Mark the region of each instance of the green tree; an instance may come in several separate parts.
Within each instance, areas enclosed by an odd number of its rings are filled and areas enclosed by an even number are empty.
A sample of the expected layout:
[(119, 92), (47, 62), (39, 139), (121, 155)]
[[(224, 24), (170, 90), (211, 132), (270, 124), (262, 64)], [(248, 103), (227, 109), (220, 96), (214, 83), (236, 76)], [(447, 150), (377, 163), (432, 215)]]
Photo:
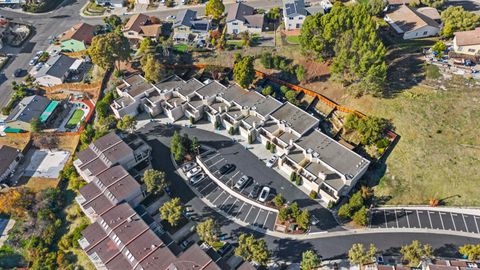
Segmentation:
[(373, 16), (379, 16), (387, 6), (387, 1), (381, 0), (369, 0), (365, 2), (363, 2), (367, 5), (367, 9), (370, 15)]
[(120, 17), (116, 15), (111, 15), (107, 17), (104, 17), (103, 19), (104, 23), (110, 25), (113, 29), (117, 28), (117, 27), (122, 25), (122, 21)]
[(144, 77), (150, 82), (157, 83), (161, 81), (166, 75), (166, 70), (164, 65), (152, 54), (147, 54), (143, 56), (141, 61), (142, 69), (144, 73)]
[(145, 38), (141, 41), (139, 46), (138, 48), (138, 52), (143, 53), (150, 52), (150, 51), (152, 47), (153, 43), (151, 39), (147, 37), (148, 38)]
[(109, 112), (109, 106), (111, 105), (101, 99), (97, 104), (95, 108), (95, 110), (99, 118), (104, 118), (108, 116)]
[(218, 241), (218, 237), (221, 233), (221, 231), (219, 225), (211, 218), (210, 218), (205, 221), (200, 223), (196, 226), (196, 231), (198, 234), (201, 240), (202, 240), (211, 246), (214, 242)]
[(369, 250), (365, 250), (363, 244), (359, 243), (355, 244), (353, 244), (351, 249), (349, 250), (348, 255), (349, 260), (351, 264), (358, 265), (361, 267), (364, 265), (372, 262), (377, 251), (376, 247), (372, 244), (370, 244)]
[(295, 75), (298, 81), (301, 82), (305, 79), (305, 72), (306, 74), (305, 68), (301, 65), (297, 65), (295, 68)]
[(183, 160), (187, 152), (183, 144), (182, 143), (182, 138), (180, 135), (177, 131), (175, 131), (171, 141), (171, 147), (170, 145), (171, 152), (174, 156), (174, 158), (177, 162)]
[(268, 52), (263, 52), (260, 58), (260, 62), (263, 66), (263, 67), (267, 69), (271, 69), (273, 67), (273, 63), (272, 54)]
[(479, 26), (480, 26), (480, 16), (474, 13), (463, 10), (465, 9), (461, 6), (451, 6), (444, 10), (441, 14), (441, 19), (444, 25), (441, 31), (441, 35), (446, 38), (450, 38), (453, 37), (454, 33), (459, 31), (463, 31), (472, 30)]
[(266, 18), (271, 21), (277, 21), (281, 16), (281, 12), (279, 7), (274, 7), (270, 9), (266, 15)]
[(41, 124), (39, 119), (35, 117), (34, 119), (33, 117), (30, 123), (32, 133), (33, 132), (39, 132), (41, 128)]
[(291, 91), (289, 88), (283, 85), (280, 87), (280, 92), (284, 95), (286, 95), (287, 92)]
[(234, 78), (235, 80), (241, 87), (246, 88), (251, 85), (255, 77), (255, 72), (254, 68), (253, 63), (254, 58), (250, 56), (247, 56), (242, 58), (239, 62), (235, 63), (233, 72), (234, 74)]
[(235, 250), (235, 255), (242, 257), (245, 261), (253, 261), (258, 263), (264, 266), (268, 263), (270, 255), (265, 242), (263, 239), (257, 239), (252, 235), (242, 234), (238, 237), (238, 246)]
[(297, 220), (299, 216), (301, 213), (301, 211), (298, 206), (297, 202), (295, 202), (290, 205), (290, 214), (293, 219)]
[(346, 203), (341, 206), (338, 211), (338, 216), (343, 219), (347, 219), (351, 217), (352, 209), (351, 205), (348, 203)]
[(283, 222), (287, 220), (289, 216), (290, 212), (290, 208), (288, 207), (284, 207), (280, 208), (278, 216), (279, 220)]
[(262, 94), (266, 96), (271, 95), (273, 93), (273, 89), (272, 86), (268, 85), (268, 86), (262, 89)]
[(352, 219), (355, 223), (361, 226), (366, 226), (368, 221), (368, 219), (367, 210), (365, 206), (363, 206), (353, 214)]
[(118, 71), (118, 63), (130, 59), (130, 45), (128, 39), (122, 35), (117, 34), (112, 32), (107, 34), (102, 35), (98, 35), (93, 38), (91, 46), (87, 50), (88, 54), (91, 58), (93, 63), (105, 69), (109, 69), (116, 66)]
[(169, 201), (165, 202), (160, 208), (160, 211), (162, 219), (166, 220), (171, 226), (176, 226), (180, 220), (182, 216), (182, 213), (184, 209), (184, 207), (181, 203), (179, 198), (174, 198)]
[(286, 92), (285, 97), (287, 100), (288, 101), (293, 104), (295, 105), (299, 104), (298, 103), (297, 97), (296, 99), (298, 93), (297, 92), (293, 90), (288, 90), (290, 91)]
[(435, 52), (439, 53), (439, 54), (444, 52), (446, 49), (446, 45), (442, 41), (438, 41), (432, 46), (432, 50)]
[(135, 117), (129, 115), (125, 115), (122, 119), (117, 122), (117, 128), (122, 131), (125, 131), (130, 133), (134, 131), (136, 126), (137, 122), (135, 119)]
[(417, 266), (423, 261), (430, 259), (432, 256), (432, 248), (429, 244), (422, 245), (418, 240), (414, 240), (410, 245), (402, 246), (400, 253), (402, 254), (403, 258), (404, 261), (408, 261), (408, 265), (412, 267), (416, 267)]
[(480, 260), (480, 244), (472, 245), (474, 244), (467, 244), (465, 245), (460, 247), (459, 249), (459, 253), (467, 257), (469, 261), (476, 261)]
[(144, 173), (144, 174), (142, 179), (146, 186), (146, 191), (148, 192), (152, 192), (156, 193), (161, 190), (167, 186), (167, 181), (165, 177), (165, 173), (162, 171), (160, 171), (152, 169), (147, 169)]
[(225, 7), (222, 0), (209, 0), (206, 5), (205, 10), (205, 12), (207, 16), (212, 16), (214, 20), (215, 19), (217, 20), (221, 18), (222, 15), (225, 10)]
[(307, 209), (304, 209), (298, 216), (296, 220), (296, 221), (298, 224), (300, 229), (306, 230), (308, 228), (310, 221), (310, 217), (309, 213)]
[(417, 0), (413, 2), (409, 5), (416, 6), (422, 5), (426, 6), (433, 7), (437, 9), (440, 9), (446, 4), (447, 0)]
[(197, 153), (200, 146), (199, 142), (197, 137), (193, 137), (191, 144), (191, 148), (190, 152), (193, 154), (196, 154)]
[(302, 253), (302, 259), (300, 265), (300, 269), (303, 270), (312, 270), (317, 269), (320, 265), (321, 261), (317, 254), (313, 251), (312, 250), (308, 250)]
[(279, 208), (283, 206), (284, 204), (284, 199), (282, 195), (282, 194), (278, 193), (280, 194), (278, 194), (274, 197), (273, 201), (276, 207)]

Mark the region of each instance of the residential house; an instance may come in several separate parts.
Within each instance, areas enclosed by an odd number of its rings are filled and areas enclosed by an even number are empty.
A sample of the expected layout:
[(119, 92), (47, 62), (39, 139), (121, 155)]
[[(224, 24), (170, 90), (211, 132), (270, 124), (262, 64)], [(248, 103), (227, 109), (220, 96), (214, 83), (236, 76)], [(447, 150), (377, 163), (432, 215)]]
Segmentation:
[(127, 1), (123, 0), (95, 0), (95, 3), (100, 6), (109, 6), (115, 8), (120, 8), (124, 6)]
[(40, 85), (48, 87), (61, 84), (65, 82), (68, 77), (73, 73), (77, 72), (80, 68), (83, 61), (84, 60), (71, 58), (62, 54), (58, 54), (51, 57), (34, 75), (36, 82)]
[(283, 5), (283, 13), (285, 29), (288, 30), (293, 30), (300, 29), (305, 19), (308, 14), (305, 8), (305, 4), (303, 0), (284, 0)]
[(123, 139), (114, 133), (112, 132), (98, 139), (90, 144), (89, 147), (84, 150), (77, 153), (78, 159), (73, 162), (73, 164), (80, 176), (89, 183), (93, 181), (97, 175), (116, 165), (122, 165), (124, 169), (129, 170), (144, 161), (148, 161), (150, 157), (151, 147), (147, 145), (144, 141), (137, 137), (132, 135)]
[(153, 219), (146, 213), (137, 213), (128, 203), (123, 203), (109, 209), (99, 216), (95, 222), (82, 231), (82, 237), (79, 241), (80, 246), (85, 252), (96, 268), (100, 270), (134, 269), (138, 270), (191, 269), (220, 270), (221, 268), (196, 243), (183, 252)]
[(93, 222), (103, 213), (112, 207), (121, 203), (125, 202), (129, 203), (132, 207), (136, 207), (144, 197), (144, 192), (142, 192), (141, 186), (121, 165), (117, 165), (103, 171), (100, 173), (94, 176), (91, 182), (79, 189), (79, 195), (75, 198), (82, 210), (87, 216)]
[(255, 9), (252, 7), (247, 5), (242, 2), (232, 4), (229, 8), (226, 20), (227, 30), (227, 34), (238, 34), (244, 32), (248, 32), (252, 34), (258, 34), (262, 32), (264, 21), (264, 14), (255, 14)]
[(20, 161), (23, 157), (22, 153), (18, 149), (5, 145), (0, 145), (0, 182), (3, 182), (8, 179), (11, 174), (14, 173), (17, 166)]
[(72, 52), (76, 52), (85, 50), (91, 43), (94, 36), (94, 26), (86, 23), (80, 23), (75, 25), (65, 32), (63, 34), (60, 39), (60, 45), (62, 51)]
[(140, 13), (131, 16), (123, 28), (122, 31), (125, 37), (126, 37), (131, 41), (136, 43), (145, 38), (157, 39), (160, 35), (162, 26), (161, 24), (153, 24), (149, 16), (144, 14)]
[(181, 43), (196, 42), (207, 39), (209, 34), (210, 26), (211, 23), (209, 19), (198, 19), (196, 15), (197, 15), (197, 11), (189, 9), (184, 9), (179, 12), (173, 25), (173, 38), (174, 42)]
[[(24, 131), (31, 131), (31, 123), (34, 118), (41, 120), (41, 122), (46, 123), (49, 119), (55, 112), (57, 101), (51, 101), (47, 98), (42, 96), (36, 95), (26, 97), (11, 111), (9, 115), (5, 120), (7, 127), (11, 129), (18, 129)], [(44, 113), (49, 105), (50, 107), (48, 114), (44, 114)], [(50, 104), (56, 105), (53, 108)]]
[(480, 27), (473, 30), (468, 31), (456, 32), (453, 41), (454, 52), (459, 54), (473, 56), (478, 58), (480, 55)]
[(395, 8), (386, 14), (384, 18), (396, 32), (402, 36), (405, 40), (409, 39), (422, 38), (437, 35), (440, 31), (440, 25), (436, 21), (429, 17), (419, 12), (413, 8), (406, 5), (402, 5)]
[(480, 265), (476, 262), (472, 262), (464, 260), (452, 260), (435, 259), (427, 261), (418, 267), (413, 267), (405, 266), (401, 264), (393, 265), (385, 265), (374, 263), (365, 266), (365, 270), (411, 270), (415, 269), (436, 270), (459, 270), (476, 269), (480, 269)]
[(433, 7), (420, 7), (422, 8), (418, 8), (417, 11), (418, 12), (426, 16), (435, 21), (439, 24), (441, 24), (441, 16), (437, 9)]

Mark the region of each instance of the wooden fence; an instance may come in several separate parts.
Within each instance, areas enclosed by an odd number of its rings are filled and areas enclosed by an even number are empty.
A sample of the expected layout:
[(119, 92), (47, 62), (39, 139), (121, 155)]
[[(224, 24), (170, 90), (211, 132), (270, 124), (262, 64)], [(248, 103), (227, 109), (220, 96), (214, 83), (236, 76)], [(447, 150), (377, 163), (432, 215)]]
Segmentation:
[(87, 50), (81, 50), (83, 51), (73, 52), (63, 52), (63, 54), (69, 57), (74, 58), (80, 58), (86, 55), (87, 54)]
[(89, 84), (79, 83), (66, 83), (53, 86), (49, 87), (40, 87), (47, 92), (52, 92), (64, 89), (76, 91), (85, 91), (94, 90), (102, 86), (102, 81), (97, 81)]

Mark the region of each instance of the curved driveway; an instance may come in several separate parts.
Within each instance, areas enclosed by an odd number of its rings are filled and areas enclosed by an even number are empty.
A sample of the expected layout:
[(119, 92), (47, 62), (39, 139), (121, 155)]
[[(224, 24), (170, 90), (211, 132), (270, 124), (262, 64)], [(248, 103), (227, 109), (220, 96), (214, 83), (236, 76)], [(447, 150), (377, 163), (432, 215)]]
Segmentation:
[(171, 161), (168, 147), (170, 138), (175, 130), (185, 132), (191, 136), (196, 136), (202, 144), (208, 144), (213, 147), (230, 143), (228, 139), (220, 135), (197, 129), (186, 129), (176, 126), (170, 129), (166, 129), (155, 123), (151, 123), (140, 130), (153, 149), (152, 154), (153, 158), (152, 162), (154, 167), (165, 171), (168, 179), (172, 182), (172, 188), (174, 195), (180, 197), (184, 203), (195, 211), (198, 219), (202, 219), (213, 216), (221, 226), (223, 232), (234, 238), (241, 232), (247, 232), (263, 238), (277, 260), (298, 262), (301, 258), (301, 252), (310, 249), (314, 249), (325, 259), (332, 258), (345, 257), (346, 253), (353, 243), (375, 244), (377, 248), (385, 253), (398, 253), (401, 246), (416, 240), (431, 244), (434, 249), (436, 255), (451, 257), (458, 256), (457, 250), (459, 245), (470, 243), (480, 243), (479, 239), (455, 235), (415, 232), (370, 233), (366, 234), (362, 233), (346, 235), (340, 235), (341, 231), (324, 235), (320, 238), (302, 240), (283, 238), (262, 234), (247, 227), (242, 227), (221, 215), (209, 207), (191, 191), (187, 183), (177, 174)]

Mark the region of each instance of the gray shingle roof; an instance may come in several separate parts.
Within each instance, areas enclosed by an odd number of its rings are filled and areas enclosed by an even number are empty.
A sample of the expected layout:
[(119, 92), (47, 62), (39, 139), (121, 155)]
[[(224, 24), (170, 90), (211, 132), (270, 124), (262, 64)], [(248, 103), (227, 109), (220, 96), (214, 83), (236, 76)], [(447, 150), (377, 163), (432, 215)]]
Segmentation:
[(0, 148), (0, 175), (3, 175), (7, 170), (12, 162), (14, 162), (17, 157), (19, 153), (19, 151), (15, 148), (5, 145), (1, 145)]
[(50, 102), (48, 98), (41, 96), (35, 95), (33, 96), (25, 97), (13, 110), (7, 118), (5, 122), (17, 121), (30, 122), (34, 118), (39, 118)]
[(307, 14), (307, 10), (306, 12), (304, 1), (302, 0), (285, 0), (284, 3), (284, 12), (286, 15), (287, 16), (292, 16), (301, 15), (306, 16)]
[(62, 54), (58, 54), (50, 58), (44, 66), (36, 73), (35, 77), (38, 78), (43, 76), (48, 75), (58, 78), (62, 78), (68, 73), (69, 69), (76, 60), (76, 59), (68, 57), (68, 56)]
[(231, 21), (238, 20), (245, 22), (245, 16), (252, 15), (254, 14), (254, 8), (243, 3), (236, 3), (232, 5), (229, 8), (226, 20), (227, 23)]
[(185, 9), (180, 11), (177, 16), (177, 19), (173, 25), (173, 28), (180, 27), (178, 26), (183, 26), (192, 27), (192, 22), (195, 20), (197, 12), (193, 10), (189, 9)]

